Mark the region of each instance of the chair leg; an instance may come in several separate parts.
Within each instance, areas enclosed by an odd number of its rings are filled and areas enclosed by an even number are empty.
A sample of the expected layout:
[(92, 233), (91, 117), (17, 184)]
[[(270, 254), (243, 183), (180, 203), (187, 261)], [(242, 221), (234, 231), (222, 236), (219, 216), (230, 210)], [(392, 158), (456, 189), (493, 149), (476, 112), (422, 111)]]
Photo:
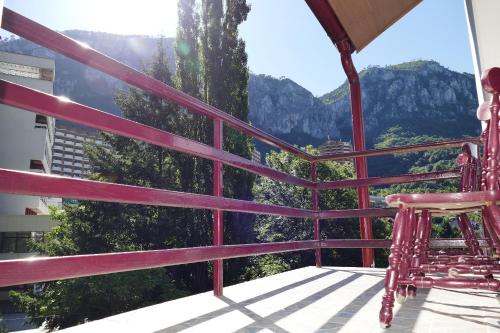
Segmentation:
[[(409, 212), (409, 216), (406, 224), (404, 236), (404, 240), (402, 244), (402, 254), (400, 267), (399, 272), (398, 280), (406, 280), (409, 276), (409, 271), (413, 254), (413, 250), (415, 242), (416, 226), (417, 222), (415, 210), (413, 207)], [(403, 304), (406, 300), (408, 293), (410, 285), (399, 285), (397, 289), (396, 295), (396, 299), (398, 303)]]
[(471, 223), (468, 217), (465, 213), (461, 213), (463, 214), (458, 215), (458, 224), (461, 230), (462, 234), (471, 254), (474, 255), (483, 255), (477, 239), (475, 232), (473, 231)]
[(488, 215), (485, 209), (483, 209), (482, 212), (482, 227), (483, 235), (486, 240), (488, 247), (484, 249), (483, 250), (485, 255), (489, 256), (493, 256), (495, 248), (492, 239), (490, 235), (489, 228)]
[(500, 233), (500, 208), (495, 205), (490, 206), (486, 207), (487, 217), (488, 217), (485, 222), (485, 226), (487, 226), (489, 235), (496, 249), (497, 255), (500, 255), (500, 239), (499, 241)]
[(426, 226), (426, 235), (424, 243), (424, 256), (422, 260), (421, 261), (422, 264), (428, 263), (428, 259), (430, 251), (430, 241), (432, 234), (432, 215), (430, 212), (427, 214), (427, 218), (425, 226)]
[[(411, 266), (413, 268), (419, 268), (422, 263), (422, 260), (425, 255), (425, 240), (427, 236), (427, 230), (428, 218), (429, 214), (427, 210), (423, 210), (420, 215), (418, 221), (416, 228), (414, 247)], [(417, 290), (416, 286), (410, 284), (407, 289), (407, 294), (410, 299), (416, 298)], [(424, 273), (420, 273), (420, 272), (415, 274), (422, 277)]]
[(384, 285), (385, 293), (382, 300), (382, 304), (379, 316), (381, 327), (385, 328), (389, 327), (393, 317), (394, 293), (398, 285), (399, 268), (401, 263), (402, 253), (402, 247), (409, 214), (409, 209), (401, 207), (395, 219), (393, 229), (393, 238), (391, 248), (390, 247), (391, 253), (389, 257), (389, 265), (386, 271)]

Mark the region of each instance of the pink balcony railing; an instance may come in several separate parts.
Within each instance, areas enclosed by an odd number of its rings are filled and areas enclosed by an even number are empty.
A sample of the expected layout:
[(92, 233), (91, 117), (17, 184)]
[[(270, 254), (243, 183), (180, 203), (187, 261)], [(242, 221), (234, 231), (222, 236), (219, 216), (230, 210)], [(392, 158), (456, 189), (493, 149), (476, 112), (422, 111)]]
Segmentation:
[[(317, 181), (317, 165), (320, 161), (367, 157), (461, 146), (465, 142), (478, 142), (476, 138), (429, 143), (411, 146), (361, 151), (337, 155), (313, 156), (234, 117), (98, 52), (91, 48), (26, 18), (11, 10), (3, 8), (1, 27), (17, 35), (96, 69), (192, 111), (212, 118), (214, 122), (214, 147), (210, 146), (83, 105), (40, 92), (0, 79), (0, 103), (71, 122), (191, 155), (212, 160), (214, 164), (214, 192), (213, 196), (78, 179), (4, 169), (0, 169), (0, 192), (15, 194), (58, 197), (135, 204), (182, 207), (213, 210), (214, 246), (147, 251), (69, 256), (0, 261), (0, 287), (39, 282), (199, 262), (214, 261), (214, 293), (221, 296), (223, 284), (222, 259), (305, 250), (315, 250), (316, 266), (321, 266), (321, 248), (388, 248), (391, 241), (371, 239), (368, 233), (360, 239), (342, 239), (320, 240), (320, 220), (393, 216), (396, 210), (389, 208), (370, 208), (339, 210), (318, 210), (318, 194), (319, 190), (353, 187), (358, 189), (378, 185), (456, 178), (460, 177), (460, 172), (456, 170), (389, 177), (363, 178), (353, 180)], [(311, 219), (314, 226), (314, 239), (306, 241), (236, 245), (223, 245), (223, 211), (283, 216)], [(222, 194), (222, 170), (224, 164), (279, 181), (311, 189), (313, 210), (264, 204), (250, 201), (224, 198)], [(297, 177), (224, 151), (222, 146), (223, 124), (227, 125), (274, 147), (285, 150), (311, 163), (311, 178), (307, 179)], [(464, 247), (464, 240), (433, 240), (433, 245), (440, 247)], [(486, 245), (484, 240), (479, 240), (482, 247)]]

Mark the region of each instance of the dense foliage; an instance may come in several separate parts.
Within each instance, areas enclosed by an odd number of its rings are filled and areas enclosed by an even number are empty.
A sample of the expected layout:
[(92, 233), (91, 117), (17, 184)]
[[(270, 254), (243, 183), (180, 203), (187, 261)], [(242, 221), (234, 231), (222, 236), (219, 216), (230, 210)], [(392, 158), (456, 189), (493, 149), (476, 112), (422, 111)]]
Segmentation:
[[(405, 174), (412, 173), (421, 173), (437, 171), (453, 170), (458, 168), (456, 165), (455, 160), (461, 150), (457, 148), (451, 149), (446, 149), (428, 150), (423, 152), (409, 153), (385, 156), (368, 159), (370, 176), (384, 175), (384, 176)], [(446, 140), (442, 137), (424, 135), (419, 135), (409, 130), (404, 130), (401, 126), (396, 126), (389, 129), (377, 139), (376, 148), (382, 148), (411, 145), (419, 144), (427, 142)], [(388, 188), (373, 190), (373, 194), (386, 195), (391, 193), (412, 192), (439, 192), (456, 191), (458, 188), (458, 180), (443, 180), (445, 181), (412, 183), (410, 184), (394, 185)]]
[[(155, 57), (147, 71), (153, 77), (224, 110), (246, 122), (248, 115), (247, 88), (248, 73), (244, 43), (238, 36), (238, 26), (245, 20), (250, 8), (241, 0), (214, 1), (202, 1), (201, 13), (193, 0), (183, 0), (179, 2), (179, 25), (176, 43), (176, 77), (171, 76), (165, 42), (161, 40)], [(46, 256), (130, 251), (210, 245), (212, 241), (212, 216), (210, 211), (97, 202), (79, 201), (77, 205), (65, 207), (64, 212), (54, 212), (54, 217), (62, 223), (48, 234), (43, 243), (34, 244), (34, 250)], [(12, 296), (37, 325), (45, 324), (48, 329), (62, 328), (196, 292), (208, 290), (211, 286), (211, 264), (201, 263), (173, 267), (44, 283), (42, 292), (13, 292)], [(192, 157), (134, 140), (102, 133), (104, 145), (87, 145), (85, 149), (92, 167), (91, 178), (102, 181), (206, 194), (213, 192), (213, 169), (211, 161)], [(138, 89), (131, 88), (118, 94), (115, 100), (124, 117), (159, 129), (175, 133), (211, 145), (213, 141), (213, 127), (210, 119), (192, 113), (162, 99)], [(252, 176), (229, 168), (224, 175), (225, 195), (251, 200)], [(252, 218), (227, 215), (225, 232), (228, 238), (243, 243), (253, 240)], [(242, 134), (227, 129), (223, 148), (248, 158), (253, 148), (250, 140)], [(226, 281), (239, 280), (241, 264), (229, 269)], [(246, 225), (244, 229), (236, 227), (235, 219), (239, 219), (240, 224)]]
[[(458, 169), (455, 160), (461, 150), (457, 148), (448, 149), (428, 150), (424, 152), (409, 153), (380, 157), (369, 159), (369, 168), (371, 175), (394, 175), (451, 170)], [(371, 188), (371, 194), (381, 196), (385, 196), (396, 193), (421, 193), (444, 192), (454, 192), (458, 190), (458, 179), (445, 180), (400, 184)], [(404, 129), (400, 126), (396, 126), (390, 128), (377, 139), (375, 147), (380, 148), (420, 144), (426, 142), (446, 140), (445, 138), (436, 136), (424, 135), (417, 135), (414, 131)], [(455, 217), (451, 216), (445, 217), (433, 217), (433, 237), (440, 238), (455, 238), (460, 236)]]
[[(313, 225), (311, 220), (285, 217), (265, 216), (257, 216), (256, 226), (257, 238), (258, 242), (270, 242), (308, 240), (313, 239)], [(258, 201), (270, 204), (282, 205), (312, 209), (312, 194), (310, 190), (288, 184), (278, 182), (265, 178), (258, 178), (254, 187), (254, 195)], [(253, 259), (254, 264), (248, 270), (248, 276), (252, 278), (308, 265), (314, 265), (314, 254), (311, 250), (258, 257)], [(287, 152), (270, 152), (266, 157), (267, 164), (276, 169), (304, 178), (309, 178), (311, 164)], [(319, 208), (324, 210), (331, 209), (342, 209), (357, 208), (357, 195), (355, 189), (337, 189), (319, 192)], [(338, 219), (329, 221), (321, 221), (321, 237), (325, 239), (344, 238), (359, 239), (359, 224), (358, 219)], [(359, 249), (334, 249), (322, 251), (322, 258), (324, 265), (349, 266), (361, 266), (361, 253)], [(354, 178), (354, 169), (352, 163), (340, 163), (328, 161), (318, 164), (318, 180), (334, 180)], [(374, 231), (375, 237), (384, 239), (390, 236), (390, 227), (386, 220), (375, 220), (374, 225)], [(318, 155), (318, 151), (311, 146), (305, 148), (310, 153)], [(384, 265), (384, 257), (382, 253), (377, 263)]]

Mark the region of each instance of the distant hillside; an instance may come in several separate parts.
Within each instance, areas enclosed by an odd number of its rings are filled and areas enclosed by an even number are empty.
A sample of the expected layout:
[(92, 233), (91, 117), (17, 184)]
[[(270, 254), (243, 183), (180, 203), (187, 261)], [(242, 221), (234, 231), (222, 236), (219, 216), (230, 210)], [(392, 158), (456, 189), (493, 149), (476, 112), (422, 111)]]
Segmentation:
[[(447, 138), (479, 134), (479, 124), (475, 117), (477, 101), (473, 74), (454, 72), (433, 61), (414, 61), (386, 67), (370, 67), (360, 72), (362, 88), (366, 138), (368, 147), (372, 147), (383, 140), (382, 136), (397, 125), (404, 134), (409, 131), (415, 135)], [(303, 146), (309, 143), (317, 146), (329, 136), (333, 139), (351, 140), (351, 118), (348, 87), (346, 83), (321, 97), (315, 97), (308, 90), (289, 79), (251, 74), (249, 82), (249, 119), (253, 125), (297, 145)], [(117, 114), (121, 113), (113, 102), (113, 96), (125, 84), (106, 75), (22, 39), (0, 40), (0, 50), (52, 58), (56, 61), (55, 95), (65, 95), (75, 101)], [(65, 32), (68, 36), (88, 44), (101, 52), (135, 68), (142, 69), (148, 64), (157, 48), (159, 38), (144, 36), (127, 36), (104, 33), (72, 30)], [(171, 70), (175, 68), (172, 38), (166, 38), (165, 44), (171, 59)]]
[[(24, 39), (14, 38), (0, 41), (0, 50), (10, 52), (49, 58), (54, 59), (56, 64), (56, 70), (54, 94), (66, 96), (78, 102), (115, 114), (121, 113), (113, 101), (113, 94), (125, 86), (122, 82), (102, 73)], [(141, 71), (151, 60), (158, 47), (159, 38), (144, 36), (128, 36), (98, 32), (75, 30), (62, 32), (72, 38), (89, 45), (99, 51)], [(164, 43), (172, 55), (171, 60), (171, 68), (175, 69), (175, 62), (173, 56), (173, 38), (165, 38)]]
[(288, 134), (295, 134), (290, 138), (294, 144), (304, 144), (301, 142), (294, 141), (293, 136), (300, 136), (316, 138), (321, 140), (329, 135), (337, 137), (339, 132), (335, 122), (336, 114), (330, 110), (330, 107), (324, 103), (318, 98), (314, 97), (311, 92), (289, 79), (285, 78), (278, 79), (267, 75), (251, 75), (249, 82), (249, 93), (250, 121), (256, 126), (268, 132), (281, 136), (285, 136)]

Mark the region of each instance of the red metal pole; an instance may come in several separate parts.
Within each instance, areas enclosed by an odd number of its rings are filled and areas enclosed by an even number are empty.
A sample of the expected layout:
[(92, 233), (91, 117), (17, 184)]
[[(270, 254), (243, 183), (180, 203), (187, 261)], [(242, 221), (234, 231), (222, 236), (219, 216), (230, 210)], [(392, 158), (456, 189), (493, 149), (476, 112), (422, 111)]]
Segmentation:
[[(341, 56), (342, 65), (349, 81), (351, 98), (352, 123), (354, 151), (365, 151), (363, 116), (361, 100), (361, 91), (359, 77), (353, 63), (351, 55), (351, 43), (347, 37), (337, 42), (337, 46)], [(370, 218), (363, 216), (360, 220), (360, 235), (361, 239), (373, 239), (372, 224)], [(368, 178), (367, 165), (365, 157), (355, 157), (356, 178)], [(369, 208), (369, 196), (368, 187), (358, 187), (358, 205), (360, 209)], [(362, 248), (363, 267), (374, 267), (374, 254), (373, 249)]]
[[(219, 209), (215, 209), (213, 212), (213, 246), (223, 246), (223, 211)], [(220, 259), (213, 261), (213, 287), (215, 296), (223, 296), (223, 260)], [(223, 164), (219, 161), (214, 161), (214, 196), (219, 197), (223, 197)], [(214, 126), (213, 130), (214, 140), (214, 147), (219, 150), (223, 150), (223, 122), (219, 119), (214, 119)]]
[[(314, 231), (314, 240), (319, 242), (320, 238), (320, 224), (319, 215), (314, 217), (313, 221)], [(312, 189), (312, 201), (313, 207), (311, 208), (315, 211), (318, 211), (318, 189)], [(321, 248), (315, 248), (315, 261), (316, 267), (320, 268), (322, 266), (321, 259)], [(317, 180), (317, 162), (311, 162), (311, 180), (316, 183)]]

